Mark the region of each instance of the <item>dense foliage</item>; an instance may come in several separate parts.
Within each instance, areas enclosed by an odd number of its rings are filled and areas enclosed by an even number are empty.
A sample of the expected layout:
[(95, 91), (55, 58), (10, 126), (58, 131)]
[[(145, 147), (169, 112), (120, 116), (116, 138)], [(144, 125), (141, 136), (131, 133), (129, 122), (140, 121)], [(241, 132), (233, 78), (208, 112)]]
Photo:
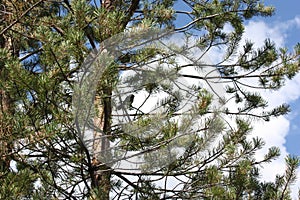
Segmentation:
[[(112, 0), (95, 1), (79, 0), (25, 0), (0, 0), (0, 180), (0, 199), (208, 199), (290, 199), (290, 185), (296, 180), (295, 173), (300, 161), (297, 157), (290, 156), (286, 158), (286, 173), (277, 176), (275, 182), (261, 182), (259, 166), (278, 157), (280, 153), (278, 147), (272, 147), (262, 160), (256, 160), (255, 153), (265, 145), (260, 138), (251, 138), (251, 120), (267, 120), (288, 113), (289, 107), (284, 104), (267, 111), (267, 103), (259, 94), (260, 89), (276, 90), (283, 86), (285, 80), (293, 78), (299, 69), (299, 46), (292, 52), (275, 46), (273, 42), (267, 39), (260, 49), (255, 49), (250, 41), (240, 47), (245, 22), (256, 16), (266, 17), (273, 15), (274, 9), (257, 0), (187, 0), (183, 1), (161, 0), (157, 1), (139, 0), (126, 1)], [(125, 49), (104, 71), (97, 84), (94, 105), (96, 109), (94, 132), (104, 138), (101, 145), (102, 151), (111, 153), (110, 145), (126, 153), (140, 152), (144, 163), (139, 166), (139, 170), (126, 170), (105, 161), (95, 153), (99, 147), (95, 145), (90, 150), (75, 123), (72, 100), (77, 81), (87, 58), (94, 49), (106, 48), (104, 42), (117, 35), (138, 30), (149, 30), (149, 28), (167, 30), (183, 35), (187, 45), (172, 47), (170, 51), (154, 47)], [(124, 83), (128, 89), (132, 83), (137, 86), (127, 93), (137, 96), (143, 91), (146, 98), (137, 103), (131, 95), (131, 102), (123, 107), (129, 117), (130, 130), (141, 130), (129, 135), (128, 127), (114, 115), (118, 106), (113, 103), (115, 91), (121, 88), (121, 75), (130, 72), (134, 73)], [(209, 65), (217, 77), (208, 76), (212, 71), (191, 75), (183, 70), (189, 66), (200, 72), (203, 65)], [(166, 95), (159, 99), (152, 110), (141, 111), (142, 105), (150, 105), (149, 99), (162, 94)], [(203, 88), (198, 85), (178, 86), (182, 77), (196, 83), (204, 83), (209, 87)], [(223, 97), (214, 91), (210, 79), (225, 87)], [(220, 60), (208, 62), (204, 57), (218, 49)], [(198, 53), (196, 61), (189, 51), (195, 47)], [(181, 104), (192, 102), (187, 112)], [(184, 63), (178, 60), (178, 54), (187, 58)], [(216, 95), (221, 106), (215, 108)], [(168, 77), (169, 82), (162, 81), (158, 77)], [(225, 25), (231, 27), (230, 32), (224, 30)], [(181, 153), (174, 151), (180, 147)], [(236, 106), (230, 107), (233, 101)]]

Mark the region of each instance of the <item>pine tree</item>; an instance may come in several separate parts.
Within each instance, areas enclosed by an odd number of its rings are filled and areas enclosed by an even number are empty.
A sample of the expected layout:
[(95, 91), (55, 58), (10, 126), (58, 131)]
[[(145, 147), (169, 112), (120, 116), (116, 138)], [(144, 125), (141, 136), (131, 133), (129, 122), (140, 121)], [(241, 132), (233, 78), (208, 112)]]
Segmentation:
[[(283, 48), (278, 48), (268, 38), (260, 49), (255, 49), (250, 41), (239, 50), (245, 21), (257, 16), (271, 16), (275, 10), (256, 0), (177, 1), (182, 10), (176, 10), (175, 1), (164, 0), (156, 1), (121, 1), (117, 0), (89, 1), (84, 0), (60, 1), (28, 0), (24, 1), (2, 0), (0, 4), (0, 146), (0, 199), (240, 199), (290, 199), (289, 186), (296, 180), (295, 171), (299, 164), (299, 158), (290, 156), (286, 158), (287, 169), (284, 175), (278, 175), (274, 183), (260, 182), (259, 166), (279, 156), (279, 149), (273, 146), (263, 160), (255, 160), (255, 154), (265, 143), (259, 138), (251, 138), (251, 119), (267, 120), (288, 113), (289, 107), (284, 104), (271, 110), (266, 109), (267, 103), (259, 94), (260, 89), (276, 90), (280, 88), (286, 80), (294, 77), (299, 67), (299, 44), (293, 53)], [(225, 52), (221, 61), (208, 62), (207, 55), (217, 47)], [(226, 86), (225, 95), (221, 96), (214, 89), (215, 80), (219, 85)], [(224, 25), (232, 26), (232, 32), (224, 32)], [(151, 101), (156, 103), (152, 110), (145, 111), (143, 107), (151, 107)], [(184, 72), (190, 67), (196, 70), (194, 74)], [(234, 100), (236, 109), (226, 105)], [(133, 170), (130, 161), (142, 163), (135, 163), (137, 169)], [(125, 106), (127, 96), (132, 102)], [(183, 38), (184, 43), (177, 42), (179, 37)], [(192, 84), (188, 85), (182, 80), (189, 80)], [(89, 84), (96, 86), (89, 89)], [(141, 94), (147, 95), (143, 100)]]

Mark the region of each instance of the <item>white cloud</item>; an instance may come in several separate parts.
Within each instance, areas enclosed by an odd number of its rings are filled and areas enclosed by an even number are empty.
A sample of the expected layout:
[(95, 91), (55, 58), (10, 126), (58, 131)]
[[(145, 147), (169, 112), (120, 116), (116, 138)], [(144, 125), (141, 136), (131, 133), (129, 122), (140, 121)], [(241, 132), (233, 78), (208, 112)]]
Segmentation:
[[(266, 181), (274, 181), (277, 174), (283, 174), (285, 170), (285, 158), (288, 154), (285, 144), (286, 142), (286, 137), (294, 125), (290, 121), (294, 117), (282, 116), (274, 119), (269, 122), (265, 122), (259, 121), (253, 122), (254, 129), (251, 136), (257, 136), (263, 138), (266, 144), (264, 148), (257, 153), (257, 159), (262, 158), (265, 153), (267, 153), (269, 147), (276, 146), (280, 148), (281, 156), (277, 159), (269, 164), (264, 165), (262, 171), (262, 179)], [(241, 51), (246, 40), (250, 41), (254, 43), (254, 48), (260, 48), (264, 45), (264, 41), (268, 38), (275, 43), (277, 47), (284, 47), (290, 38), (288, 32), (293, 31), (300, 28), (300, 17), (298, 16), (293, 19), (281, 22), (271, 23), (267, 23), (263, 21), (250, 21), (246, 24), (242, 42), (239, 47)], [(286, 81), (285, 85), (279, 91), (261, 91), (264, 98), (268, 101), (269, 109), (273, 108), (284, 103), (288, 104), (299, 99), (300, 95), (299, 84), (300, 86), (300, 73), (291, 80)], [(292, 194), (293, 198), (297, 198), (298, 188), (300, 188), (300, 169), (298, 175), (298, 180), (292, 188)], [(216, 50), (211, 52), (210, 58), (215, 58), (212, 60), (220, 60), (222, 54)], [(233, 29), (229, 26), (225, 26), (225, 32), (229, 32)], [(229, 106), (236, 107), (235, 102), (230, 102)], [(247, 80), (247, 82), (251, 84), (253, 80)]]
[(284, 44), (284, 40), (286, 36), (282, 31), (285, 29), (282, 29), (278, 26), (273, 27), (267, 26), (269, 25), (262, 21), (251, 21), (246, 25), (245, 29), (244, 38), (246, 39), (250, 39), (250, 41), (254, 42), (254, 47), (260, 47), (263, 45), (266, 38), (270, 38), (273, 41), (279, 46), (283, 46)]
[[(285, 144), (286, 140), (285, 139), (289, 132), (295, 125), (291, 124), (289, 120), (293, 119), (286, 116), (281, 116), (273, 120), (272, 118), (270, 122), (264, 123), (257, 123), (254, 128), (253, 135), (258, 136), (263, 138), (266, 143), (266, 148), (259, 152), (257, 157), (262, 157), (265, 152), (266, 154), (268, 147), (275, 146), (279, 147), (281, 152), (281, 156), (277, 159), (271, 163), (264, 166), (262, 170), (263, 179), (267, 181), (274, 181), (276, 174), (283, 174), (285, 170), (285, 162), (284, 158), (289, 154), (287, 151)], [(285, 85), (280, 90), (273, 92), (263, 92), (263, 97), (269, 101), (269, 107), (274, 107), (279, 105), (283, 103), (290, 103), (299, 99), (300, 95), (299, 84), (300, 86), (300, 73), (292, 80), (288, 80)], [(297, 198), (298, 189), (300, 188), (300, 171), (298, 171), (298, 178), (297, 182), (293, 185), (292, 190), (292, 194), (293, 198)]]
[[(290, 121), (294, 117), (282, 116), (276, 118), (272, 118), (270, 122), (257, 121), (253, 122), (254, 129), (251, 136), (257, 136), (262, 138), (266, 144), (262, 150), (258, 151), (257, 155), (257, 159), (262, 159), (264, 155), (268, 152), (268, 148), (272, 146), (276, 146), (280, 148), (281, 156), (277, 159), (269, 164), (265, 164), (261, 170), (262, 179), (266, 181), (274, 181), (277, 174), (283, 174), (285, 171), (285, 158), (288, 154), (285, 144), (286, 142), (286, 137), (289, 133), (289, 131), (294, 126)], [(264, 45), (264, 41), (268, 38), (275, 43), (277, 47), (284, 47), (290, 38), (288, 32), (300, 28), (300, 17), (299, 16), (290, 20), (281, 22), (267, 24), (263, 21), (250, 21), (246, 24), (242, 42), (239, 47), (241, 51), (246, 40), (250, 41), (254, 43), (254, 48), (260, 48)], [(288, 80), (282, 88), (276, 91), (261, 91), (264, 98), (268, 101), (269, 109), (273, 108), (284, 103), (288, 104), (299, 99), (300, 95), (299, 84), (300, 86), (300, 73), (291, 80)], [(298, 172), (298, 179), (292, 188), (292, 194), (293, 200), (297, 198), (298, 189), (300, 188), (300, 169)], [(222, 49), (211, 51), (210, 59), (220, 61), (221, 59)], [(225, 26), (225, 31), (228, 32), (232, 31), (231, 26)], [(238, 106), (233, 102), (229, 102), (229, 106), (235, 108)], [(251, 84), (254, 80), (247, 80), (247, 82)]]
[(299, 88), (300, 82), (300, 74), (298, 74), (291, 80), (286, 81), (285, 86), (284, 86), (278, 91), (265, 93), (264, 96), (266, 96), (269, 100), (269, 105), (273, 107), (274, 106), (284, 102), (291, 102), (297, 100), (300, 96), (300, 92)]
[[(264, 166), (262, 170), (262, 178), (267, 181), (274, 181), (276, 174), (283, 174), (285, 170), (285, 163), (284, 158), (288, 153), (285, 146), (286, 138), (292, 125), (286, 116), (282, 116), (275, 119), (271, 119), (271, 121), (267, 123), (257, 122), (254, 125), (253, 136), (258, 136), (263, 138), (266, 143), (266, 145), (264, 149), (258, 152), (257, 158), (261, 158), (267, 151), (268, 147), (275, 146), (279, 147), (281, 151), (281, 156), (273, 162)], [(297, 27), (300, 28), (300, 17), (295, 17), (294, 19), (271, 25), (261, 21), (251, 21), (246, 25), (244, 37), (255, 43), (254, 47), (258, 47), (262, 46), (266, 38), (270, 38), (278, 46), (284, 46), (285, 42), (288, 38), (287, 31)], [(262, 92), (263, 97), (269, 102), (269, 107), (274, 107), (284, 103), (290, 103), (300, 98), (300, 93), (299, 87), (300, 83), (300, 73), (293, 80), (289, 80), (280, 90), (271, 92), (267, 91)], [(300, 180), (292, 187), (292, 193), (293, 199), (297, 197), (297, 191), (300, 186)], [(299, 179), (300, 179), (300, 171), (298, 174)]]
[[(265, 165), (262, 171), (263, 179), (267, 181), (274, 181), (276, 174), (283, 174), (285, 169), (285, 163), (284, 158), (288, 153), (285, 146), (286, 138), (292, 125), (288, 118), (284, 116), (279, 117), (268, 122), (269, 123), (258, 121), (260, 122), (254, 122), (254, 129), (252, 135), (262, 137), (266, 143), (266, 147), (257, 153), (257, 158), (262, 158), (265, 153), (267, 153), (268, 148), (272, 146), (276, 146), (280, 148), (281, 152), (281, 156), (276, 160), (269, 164)], [(298, 26), (300, 29), (300, 17), (295, 17), (294, 19), (280, 23), (274, 24), (268, 24), (262, 21), (251, 21), (246, 25), (245, 30), (244, 39), (248, 39), (254, 43), (256, 48), (263, 46), (265, 39), (269, 38), (276, 43), (277, 46), (284, 46), (288, 36), (287, 31)], [(269, 107), (274, 107), (284, 103), (290, 103), (296, 100), (300, 97), (300, 90), (298, 89), (300, 84), (300, 75), (297, 75), (294, 79), (286, 82), (286, 85), (279, 90), (271, 92), (269, 91), (263, 91), (262, 94), (269, 103)], [(210, 59), (215, 61), (220, 59), (221, 54), (217, 48), (211, 56), (210, 54)], [(296, 197), (297, 187), (300, 187), (300, 181), (298, 181), (293, 188), (293, 196)], [(230, 27), (226, 27), (229, 32)], [(300, 171), (298, 176), (300, 179)]]
[(294, 19), (295, 23), (298, 28), (300, 28), (300, 16), (296, 16)]
[(283, 29), (284, 27), (287, 31), (287, 29), (300, 28), (300, 16), (295, 16), (294, 18), (285, 22), (280, 24)]
[(279, 147), (281, 151), (281, 156), (277, 159), (271, 163), (265, 166), (262, 170), (263, 179), (267, 181), (273, 181), (277, 173), (281, 173), (280, 174), (284, 173), (285, 166), (284, 163), (284, 159), (287, 154), (286, 147), (284, 146), (286, 141), (285, 138), (289, 130), (290, 123), (285, 117), (281, 116), (275, 119), (274, 119), (267, 123), (256, 123), (254, 127), (253, 134), (251, 135), (256, 136), (261, 138), (265, 141), (266, 145), (262, 150), (258, 151), (257, 158), (258, 159), (263, 159), (263, 156), (268, 152), (268, 148), (272, 147), (273, 146)]

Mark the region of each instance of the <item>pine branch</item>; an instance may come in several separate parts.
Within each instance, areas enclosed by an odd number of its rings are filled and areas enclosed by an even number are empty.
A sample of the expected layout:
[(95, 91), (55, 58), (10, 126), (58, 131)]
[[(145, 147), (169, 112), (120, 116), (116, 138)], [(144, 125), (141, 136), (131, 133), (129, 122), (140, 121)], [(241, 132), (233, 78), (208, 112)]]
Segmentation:
[(39, 1), (34, 4), (19, 16), (18, 16), (16, 20), (14, 21), (0, 32), (0, 35), (2, 35), (16, 24), (26, 15), (33, 9), (45, 0), (41, 0)]

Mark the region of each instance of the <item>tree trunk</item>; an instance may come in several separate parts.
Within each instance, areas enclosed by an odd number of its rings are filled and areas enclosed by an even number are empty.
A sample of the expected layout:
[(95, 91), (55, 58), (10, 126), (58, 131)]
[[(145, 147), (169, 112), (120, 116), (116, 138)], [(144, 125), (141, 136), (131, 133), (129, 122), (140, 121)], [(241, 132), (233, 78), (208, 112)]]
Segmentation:
[[(12, 127), (10, 123), (9, 122), (9, 117), (11, 113), (11, 100), (4, 88), (0, 88), (0, 102), (1, 106), (0, 111), (0, 158), (0, 171), (9, 171), (11, 158), (10, 160), (10, 154), (12, 150), (12, 141), (10, 140), (12, 131)], [(0, 76), (2, 75), (3, 71), (1, 68), (0, 72)], [(1, 82), (3, 81), (2, 79)]]
[[(111, 104), (112, 86), (110, 81), (105, 82), (105, 86), (102, 85), (98, 87), (99, 90), (95, 98), (94, 103), (97, 113), (96, 117), (94, 119), (94, 123), (98, 130), (103, 130), (100, 132), (95, 129), (94, 134), (93, 150), (92, 169), (93, 169), (92, 176), (92, 189), (97, 192), (92, 195), (93, 199), (97, 199), (104, 200), (109, 199), (109, 195), (111, 188), (111, 168), (104, 163), (111, 160), (109, 160), (111, 152), (110, 151), (110, 142), (109, 138), (111, 134), (111, 117), (112, 111)], [(121, 29), (125, 29), (126, 26), (134, 12), (138, 8), (139, 0), (132, 0), (131, 5), (127, 11), (127, 17), (125, 21), (121, 21), (120, 24)], [(114, 11), (119, 4), (117, 3), (121, 0), (101, 0), (101, 6), (109, 12)], [(108, 30), (109, 34), (111, 32)]]
[[(12, 122), (10, 119), (13, 114), (13, 102), (11, 98), (7, 89), (8, 87), (7, 80), (8, 82), (8, 72), (5, 68), (5, 60), (0, 60), (0, 81), (1, 85), (0, 90), (0, 170), (9, 171), (11, 158), (10, 157), (12, 150)], [(18, 57), (19, 53), (19, 49), (16, 41), (15, 41), (8, 35), (2, 34), (0, 37), (0, 48), (8, 50), (10, 55), (14, 57)], [(3, 1), (1, 5), (8, 13), (12, 7), (7, 1)], [(1, 16), (3, 22), (9, 24), (11, 20), (5, 13)]]
[[(92, 167), (93, 171), (92, 176), (92, 188), (94, 192), (92, 195), (92, 199), (108, 200), (111, 188), (111, 172), (109, 167), (105, 165), (106, 158), (108, 157), (110, 145), (109, 137), (111, 125), (111, 97), (112, 89), (108, 83), (105, 89), (103, 86), (99, 86), (94, 102), (94, 104), (96, 111), (96, 116), (94, 119), (94, 123), (97, 128), (94, 132), (93, 139), (93, 150)], [(113, 0), (102, 0), (101, 4), (108, 12), (114, 9)]]
[(110, 125), (111, 115), (111, 88), (107, 88), (101, 92), (101, 95), (97, 94), (95, 98), (94, 104), (97, 110), (97, 114), (94, 120), (94, 124), (95, 124), (98, 130), (94, 130), (93, 150), (92, 169), (93, 169), (92, 186), (95, 192), (93, 195), (93, 199), (98, 199), (100, 200), (109, 199), (109, 195), (111, 187), (110, 182), (111, 172), (109, 167), (105, 163), (110, 156), (109, 147), (110, 149), (110, 143), (109, 138), (111, 123)]

